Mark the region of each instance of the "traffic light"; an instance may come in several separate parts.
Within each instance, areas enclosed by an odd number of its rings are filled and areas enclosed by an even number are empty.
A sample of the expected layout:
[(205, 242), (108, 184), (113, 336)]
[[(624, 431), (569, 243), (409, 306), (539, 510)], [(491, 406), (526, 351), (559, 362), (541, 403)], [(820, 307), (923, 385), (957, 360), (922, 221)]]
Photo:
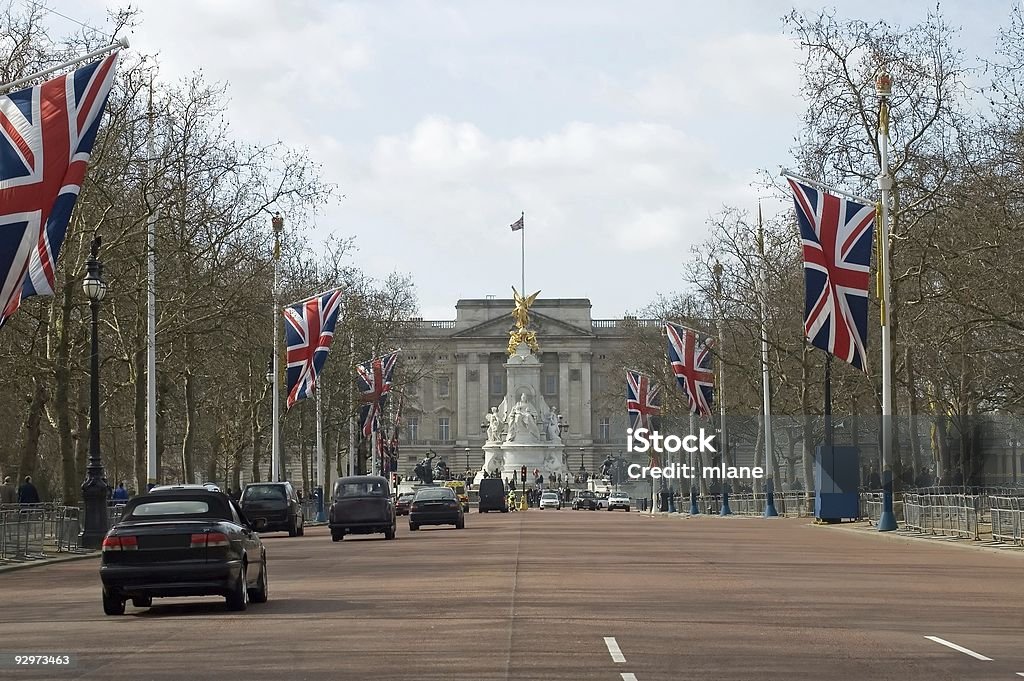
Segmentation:
[(525, 483), (525, 482), (527, 478), (527, 468), (524, 464), (521, 468), (521, 481)]

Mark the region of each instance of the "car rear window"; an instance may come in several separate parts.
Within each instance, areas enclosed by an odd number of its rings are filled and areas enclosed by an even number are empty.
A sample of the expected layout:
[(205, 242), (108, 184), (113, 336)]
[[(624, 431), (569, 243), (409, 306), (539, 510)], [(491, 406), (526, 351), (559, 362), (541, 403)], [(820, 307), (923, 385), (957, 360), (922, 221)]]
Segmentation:
[(195, 500), (168, 500), (140, 503), (130, 512), (129, 517), (139, 518), (143, 517), (189, 515), (202, 515), (210, 512), (209, 504), (205, 501)]
[(278, 500), (283, 500), (287, 497), (283, 486), (271, 485), (258, 485), (246, 487), (243, 496), (243, 501)]
[(335, 487), (335, 497), (342, 497), (385, 496), (385, 485), (380, 481), (369, 481), (347, 482), (339, 481)]
[(415, 499), (418, 500), (445, 499), (454, 499), (456, 494), (449, 488), (438, 488), (440, 489), (423, 490), (417, 493)]
[(544, 493), (542, 496), (543, 499), (558, 499), (557, 494), (553, 493)]

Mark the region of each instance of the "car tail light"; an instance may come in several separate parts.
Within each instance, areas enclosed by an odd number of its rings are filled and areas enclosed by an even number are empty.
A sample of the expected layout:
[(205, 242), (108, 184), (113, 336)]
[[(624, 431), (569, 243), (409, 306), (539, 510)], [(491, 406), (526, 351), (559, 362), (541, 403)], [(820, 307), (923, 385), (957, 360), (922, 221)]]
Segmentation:
[(115, 536), (105, 536), (101, 546), (102, 551), (138, 550), (138, 540), (136, 536), (127, 535), (123, 536)]
[(228, 546), (228, 538), (226, 534), (219, 532), (209, 532), (205, 533), (197, 533), (191, 535), (191, 548), (215, 547), (224, 546)]

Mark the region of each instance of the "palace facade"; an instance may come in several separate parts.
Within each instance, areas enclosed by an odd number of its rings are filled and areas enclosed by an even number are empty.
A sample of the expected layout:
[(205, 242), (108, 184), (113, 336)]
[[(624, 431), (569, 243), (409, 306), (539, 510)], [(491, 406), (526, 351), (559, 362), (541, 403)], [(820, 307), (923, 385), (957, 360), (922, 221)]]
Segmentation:
[[(414, 320), (410, 339), (404, 343), (400, 367), (405, 401), (402, 418), (399, 473), (410, 474), (414, 463), (433, 450), (455, 471), (478, 470), (483, 462), (484, 414), (501, 402), (507, 390), (505, 364), (514, 306), (513, 299), (460, 299), (454, 320)], [(595, 471), (608, 454), (624, 454), (626, 434), (624, 369), (619, 365), (628, 327), (649, 326), (656, 332), (660, 324), (653, 320), (591, 318), (591, 302), (584, 298), (557, 299), (539, 299), (530, 307), (530, 328), (537, 333), (542, 365), (541, 387), (545, 402), (556, 406), (566, 424), (562, 436), (571, 470)]]

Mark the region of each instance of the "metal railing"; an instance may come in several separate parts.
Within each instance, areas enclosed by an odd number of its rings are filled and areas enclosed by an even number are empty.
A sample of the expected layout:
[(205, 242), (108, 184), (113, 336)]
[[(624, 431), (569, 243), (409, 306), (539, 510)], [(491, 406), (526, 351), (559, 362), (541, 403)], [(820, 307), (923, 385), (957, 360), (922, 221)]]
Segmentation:
[[(49, 503), (37, 504), (7, 505), (0, 507), (0, 564), (19, 563), (47, 558), (56, 553), (79, 552), (80, 513), (78, 508)], [(120, 516), (120, 507), (110, 509), (114, 523)]]
[(980, 495), (954, 494), (931, 494), (905, 493), (902, 500), (904, 521), (903, 529), (927, 534), (980, 540), (980, 527), (982, 500)]
[(1020, 546), (1024, 546), (1024, 497), (1016, 496), (989, 496), (992, 537), (994, 541), (1011, 543)]

